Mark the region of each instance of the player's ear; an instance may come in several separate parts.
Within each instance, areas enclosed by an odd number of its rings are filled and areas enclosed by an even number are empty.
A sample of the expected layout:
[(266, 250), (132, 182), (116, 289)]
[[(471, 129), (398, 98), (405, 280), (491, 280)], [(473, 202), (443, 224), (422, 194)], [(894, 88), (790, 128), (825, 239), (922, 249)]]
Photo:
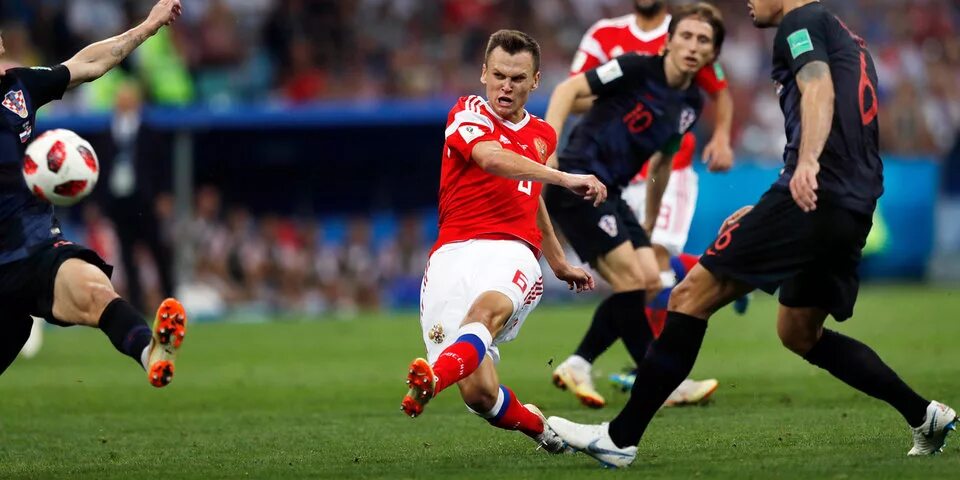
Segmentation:
[(532, 87), (531, 90), (535, 90), (539, 87), (541, 79), (541, 71), (540, 73), (539, 71), (535, 73), (534, 78), (534, 82)]
[(485, 62), (484, 64), (482, 64), (481, 78), (480, 80), (483, 85), (487, 84), (486, 78), (487, 66)]

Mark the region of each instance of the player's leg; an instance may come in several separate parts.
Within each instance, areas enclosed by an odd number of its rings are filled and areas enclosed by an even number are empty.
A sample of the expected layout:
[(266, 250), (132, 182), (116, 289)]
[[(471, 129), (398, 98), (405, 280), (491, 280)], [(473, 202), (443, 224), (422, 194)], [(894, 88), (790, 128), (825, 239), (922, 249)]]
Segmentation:
[(628, 240), (598, 258), (594, 263), (598, 272), (611, 286), (613, 293), (601, 302), (595, 312), (588, 329), (574, 353), (558, 366), (553, 373), (553, 381), (558, 387), (570, 389), (584, 405), (595, 408), (605, 406), (605, 400), (595, 389), (591, 375), (592, 362), (615, 342), (620, 337), (635, 360), (641, 358), (653, 335), (643, 311), (648, 289), (657, 289), (656, 268), (652, 250), (647, 247), (636, 250), (632, 241)]
[(483, 362), (495, 336), (514, 311), (514, 305), (508, 297), (500, 292), (490, 291), (481, 294), (470, 307), (454, 335), (454, 340), (439, 353), (432, 364), (427, 359), (419, 358), (412, 362), (408, 371), (407, 383), (411, 388), (402, 401), (401, 407), (405, 414), (415, 417), (421, 414), (425, 405), (444, 389), (470, 376)]
[(608, 424), (592, 425), (578, 424), (559, 417), (551, 417), (547, 422), (571, 447), (583, 451), (606, 465), (615, 466), (627, 466), (636, 458), (636, 448), (649, 422), (670, 394), (690, 373), (697, 357), (707, 325), (706, 319), (715, 311), (753, 288), (736, 280), (720, 278), (698, 265), (676, 288), (671, 298), (670, 311), (666, 325), (660, 337), (652, 342), (644, 359), (638, 364), (637, 375), (630, 398), (619, 415)]
[[(550, 425), (574, 448), (596, 441), (598, 445), (607, 445), (605, 451), (615, 452), (620, 461), (627, 463), (649, 422), (668, 396), (690, 372), (696, 360), (705, 332), (708, 318), (718, 309), (756, 287), (772, 292), (785, 279), (794, 275), (815, 258), (810, 246), (815, 244), (809, 226), (809, 218), (798, 209), (788, 193), (770, 190), (757, 204), (752, 211), (721, 233), (700, 261), (674, 290), (671, 296), (666, 326), (659, 338), (652, 342), (644, 359), (638, 366), (637, 377), (628, 402), (619, 415), (608, 425), (580, 425), (560, 419), (549, 419)], [(586, 452), (604, 462), (611, 460), (606, 454)]]
[(925, 399), (908, 386), (870, 347), (850, 337), (822, 326), (828, 313), (841, 322), (852, 316), (859, 286), (858, 268), (862, 249), (871, 226), (870, 217), (839, 209), (818, 209), (818, 228), (824, 232), (824, 244), (830, 245), (818, 263), (785, 282), (780, 291), (780, 308), (778, 316), (778, 333), (784, 346), (814, 365), (820, 367), (854, 388), (888, 403), (902, 415), (914, 433), (914, 446), (909, 455), (920, 455), (938, 453), (944, 445), (947, 432), (955, 428), (956, 412), (945, 405)]
[(20, 352), (20, 356), (27, 359), (35, 357), (39, 352), (43, 345), (44, 325), (45, 321), (43, 319), (36, 317), (31, 317), (33, 323), (29, 337), (23, 346)]
[(941, 452), (948, 432), (956, 428), (957, 414), (953, 409), (939, 402), (925, 399), (908, 386), (870, 347), (841, 333), (822, 327), (828, 312), (818, 307), (790, 307), (781, 305), (778, 314), (777, 332), (784, 346), (812, 364), (825, 370), (848, 385), (868, 395), (887, 402), (901, 414), (913, 431), (914, 445), (908, 455), (928, 455)]
[(514, 314), (515, 307), (510, 298), (498, 291), (488, 291), (481, 294), (470, 307), (457, 333), (457, 340), (443, 351), (433, 366), (437, 393), (471, 375), (483, 361), (494, 337), (498, 335), (508, 319)]
[(146, 323), (142, 315), (115, 292), (107, 274), (110, 268), (90, 251), (73, 245), (65, 245), (45, 254), (54, 273), (52, 294), (42, 293), (43, 297), (50, 296), (49, 300), (41, 299), (42, 314), (56, 323), (63, 325), (84, 325), (98, 328), (105, 333), (117, 350), (130, 357), (148, 371), (148, 378), (153, 386), (162, 387), (172, 380), (175, 358), (185, 334), (186, 316), (182, 306), (175, 299), (167, 299), (160, 305), (152, 330)]
[(16, 358), (30, 335), (33, 322), (31, 317), (26, 312), (19, 312), (11, 311), (0, 314), (0, 323), (3, 327), (3, 333), (0, 337), (0, 374), (2, 374)]
[(507, 430), (518, 430), (532, 439), (540, 446), (551, 453), (561, 453), (566, 445), (546, 424), (545, 419), (539, 409), (533, 404), (524, 405), (510, 388), (500, 383), (495, 367), (495, 361), (488, 355), (471, 375), (458, 382), (462, 398), (469, 409), (495, 427)]
[(732, 278), (720, 278), (698, 264), (675, 289), (671, 296), (668, 317), (664, 330), (658, 339), (652, 342), (643, 361), (638, 363), (636, 380), (627, 404), (619, 415), (610, 424), (610, 436), (618, 446), (625, 447), (638, 443), (649, 421), (668, 397), (690, 373), (697, 357), (706, 330), (707, 320), (716, 310), (754, 288)]
[(613, 288), (614, 293), (600, 304), (595, 312), (589, 328), (574, 353), (558, 366), (553, 373), (554, 384), (561, 388), (569, 389), (587, 406), (602, 407), (606, 402), (593, 386), (591, 371), (592, 362), (626, 332), (631, 336), (627, 348), (635, 352), (652, 334), (635, 334), (636, 330), (649, 330), (642, 312), (648, 292), (659, 288), (659, 277), (648, 239), (628, 206), (622, 199), (612, 198), (596, 209), (578, 198), (558, 189), (548, 189), (546, 200), (552, 215), (579, 256), (592, 264)]
[[(441, 391), (471, 375), (482, 363), (494, 341), (510, 341), (526, 317), (520, 314), (526, 308), (532, 309), (536, 304), (542, 291), (542, 277), (539, 265), (531, 250), (522, 242), (478, 240), (439, 250), (432, 256), (424, 279), (421, 299), (422, 307), (421, 322), (431, 363), (424, 359), (415, 359), (410, 366), (407, 380), (410, 388), (401, 405), (404, 412), (414, 417), (421, 413), (425, 404)], [(459, 306), (468, 302), (469, 306), (456, 324), (455, 315), (462, 313)], [(515, 320), (508, 329), (504, 328), (510, 318)], [(437, 330), (443, 338), (437, 342)], [(447, 339), (447, 331), (454, 333)]]

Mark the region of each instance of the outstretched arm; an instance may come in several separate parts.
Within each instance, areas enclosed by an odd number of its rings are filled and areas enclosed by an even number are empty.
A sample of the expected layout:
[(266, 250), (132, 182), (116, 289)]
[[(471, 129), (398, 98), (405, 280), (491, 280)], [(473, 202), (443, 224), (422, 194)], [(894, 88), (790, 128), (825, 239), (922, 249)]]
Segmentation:
[(484, 141), (476, 144), (472, 152), (471, 156), (481, 169), (490, 174), (522, 181), (534, 181), (561, 186), (572, 191), (597, 205), (605, 201), (607, 194), (606, 186), (593, 175), (579, 175), (566, 173), (536, 162), (504, 148), (496, 141)]
[(649, 236), (651, 237), (660, 213), (662, 198), (665, 192), (672, 171), (673, 159), (676, 149), (672, 148), (666, 150), (655, 154), (649, 159), (650, 164), (646, 184), (646, 190), (645, 221), (643, 227)]
[(68, 88), (73, 88), (83, 83), (95, 80), (100, 77), (120, 63), (135, 49), (164, 26), (173, 23), (181, 13), (181, 0), (159, 0), (150, 13), (147, 19), (127, 32), (105, 40), (91, 44), (83, 49), (70, 59), (63, 63), (69, 70), (71, 79)]
[(578, 74), (567, 79), (558, 85), (554, 90), (551, 96), (546, 114), (545, 119), (554, 129), (559, 137), (562, 133), (565, 122), (575, 107), (583, 108), (589, 101), (592, 105), (592, 91), (585, 74)]
[(595, 286), (595, 282), (591, 274), (581, 268), (573, 266), (567, 262), (562, 246), (556, 236), (546, 207), (543, 198), (540, 198), (537, 219), (538, 225), (543, 237), (542, 248), (545, 259), (557, 278), (567, 283), (569, 288), (578, 292), (593, 290)]

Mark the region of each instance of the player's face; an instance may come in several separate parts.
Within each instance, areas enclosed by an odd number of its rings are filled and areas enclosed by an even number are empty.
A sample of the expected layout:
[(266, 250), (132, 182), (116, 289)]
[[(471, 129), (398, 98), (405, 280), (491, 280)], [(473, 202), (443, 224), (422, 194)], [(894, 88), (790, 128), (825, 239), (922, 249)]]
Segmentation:
[(481, 81), (486, 87), (486, 93), (489, 104), (500, 117), (512, 121), (518, 121), (522, 118), (524, 106), (528, 99), (529, 93), (539, 87), (540, 73), (534, 70), (534, 60), (531, 53), (523, 51), (513, 55), (498, 47), (492, 51), (482, 69)]
[(749, 14), (755, 26), (759, 28), (766, 28), (776, 25), (782, 17), (783, 4), (783, 0), (748, 0), (748, 4)]
[(706, 65), (714, 60), (715, 54), (713, 42), (713, 29), (710, 24), (695, 17), (687, 17), (679, 22), (674, 33), (669, 39), (667, 55), (679, 71), (693, 75)]
[(1, 30), (0, 32), (0, 56), (1, 56), (5, 53), (5, 49), (3, 45), (2, 32)]

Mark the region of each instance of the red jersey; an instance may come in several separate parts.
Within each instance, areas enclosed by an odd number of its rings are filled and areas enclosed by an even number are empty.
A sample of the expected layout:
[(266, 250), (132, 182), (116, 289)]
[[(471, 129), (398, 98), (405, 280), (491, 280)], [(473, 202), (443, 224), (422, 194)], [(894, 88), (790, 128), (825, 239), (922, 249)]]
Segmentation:
[(471, 157), (474, 146), (483, 141), (497, 141), (504, 148), (543, 165), (555, 150), (557, 139), (553, 128), (544, 121), (527, 112), (521, 122), (513, 123), (501, 118), (492, 110), (484, 99), (478, 96), (461, 97), (449, 113), (442, 160), (439, 196), (439, 234), (433, 250), (447, 243), (480, 238), (514, 238), (524, 241), (538, 252), (541, 248), (542, 236), (536, 221), (542, 184), (531, 181), (519, 181), (490, 174), (481, 169)]
[[(610, 19), (603, 19), (597, 22), (585, 33), (571, 66), (571, 75), (575, 75), (597, 67), (622, 54), (633, 51), (645, 55), (660, 55), (666, 44), (669, 25), (672, 17), (668, 14), (661, 25), (650, 31), (641, 31), (636, 22), (636, 13), (623, 16)], [(728, 87), (721, 65), (717, 62), (701, 69), (694, 80), (698, 86), (712, 96)], [(696, 146), (695, 137), (688, 132), (684, 137), (680, 150), (674, 155), (673, 164), (674, 171), (691, 166)], [(649, 162), (643, 168), (638, 178), (645, 178)]]

